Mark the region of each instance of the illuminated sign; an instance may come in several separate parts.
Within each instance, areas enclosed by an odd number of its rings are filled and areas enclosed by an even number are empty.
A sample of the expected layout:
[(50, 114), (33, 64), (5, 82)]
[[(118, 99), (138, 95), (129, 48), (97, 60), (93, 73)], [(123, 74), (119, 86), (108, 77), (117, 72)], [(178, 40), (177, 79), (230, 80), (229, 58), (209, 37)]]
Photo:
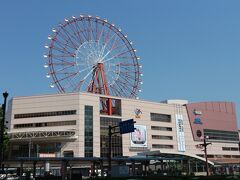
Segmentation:
[(202, 124), (202, 122), (200, 118), (195, 118), (194, 120), (194, 124)]
[(39, 153), (39, 157), (45, 157), (43, 158), (50, 157), (56, 157), (55, 153)]

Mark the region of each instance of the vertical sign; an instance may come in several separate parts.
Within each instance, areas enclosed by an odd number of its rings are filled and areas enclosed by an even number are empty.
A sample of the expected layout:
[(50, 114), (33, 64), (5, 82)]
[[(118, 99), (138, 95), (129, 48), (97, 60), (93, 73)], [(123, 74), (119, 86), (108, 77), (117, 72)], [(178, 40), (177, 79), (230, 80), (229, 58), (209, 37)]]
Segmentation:
[(178, 147), (178, 151), (183, 152), (185, 152), (186, 151), (185, 144), (184, 130), (183, 121), (183, 116), (180, 114), (176, 114), (176, 127), (177, 139)]

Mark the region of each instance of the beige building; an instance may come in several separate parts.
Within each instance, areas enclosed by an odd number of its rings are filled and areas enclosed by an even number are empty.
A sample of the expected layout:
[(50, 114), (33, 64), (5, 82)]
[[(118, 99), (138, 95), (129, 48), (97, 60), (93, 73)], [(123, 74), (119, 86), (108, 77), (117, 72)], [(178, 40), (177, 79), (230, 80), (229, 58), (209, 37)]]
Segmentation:
[[(233, 103), (222, 102), (190, 103), (184, 100), (168, 100), (161, 103), (115, 97), (109, 97), (96, 94), (86, 93), (67, 93), (65, 94), (57, 94), (33, 96), (21, 97), (15, 97), (10, 101), (7, 116), (9, 123), (9, 132), (11, 140), (11, 158), (18, 157), (107, 157), (108, 151), (108, 125), (118, 125), (119, 122), (130, 119), (134, 119), (136, 129), (134, 133), (121, 135), (117, 134), (113, 136), (112, 140), (113, 148), (112, 153), (113, 157), (131, 156), (135, 156), (139, 153), (155, 151), (160, 151), (161, 154), (179, 154), (184, 155), (198, 159), (204, 160), (204, 153), (201, 148), (196, 145), (203, 143), (202, 138), (205, 136), (212, 144), (207, 147), (208, 156), (213, 163), (234, 162), (239, 156), (238, 144), (239, 140), (235, 108)], [(103, 110), (102, 100), (110, 98), (113, 105), (113, 112), (111, 116), (106, 114)]]

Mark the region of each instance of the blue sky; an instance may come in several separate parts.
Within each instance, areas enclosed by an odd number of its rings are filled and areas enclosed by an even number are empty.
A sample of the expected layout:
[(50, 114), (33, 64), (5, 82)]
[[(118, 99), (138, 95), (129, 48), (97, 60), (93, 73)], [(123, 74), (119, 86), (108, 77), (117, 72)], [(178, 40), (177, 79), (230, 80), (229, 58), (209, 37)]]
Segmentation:
[(75, 15), (86, 14), (97, 15), (106, 19), (122, 29), (134, 43), (134, 46), (137, 50), (137, 55), (141, 57), (141, 63), (143, 67), (143, 80), (142, 93), (138, 96), (142, 99), (160, 101), (166, 99), (186, 99), (191, 102), (208, 101), (233, 101), (237, 104), (238, 118), (240, 120), (240, 85), (239, 81), (240, 73), (240, 1), (203, 0), (199, 1), (171, 0), (153, 0), (149, 1), (139, 0), (75, 0), (70, 1), (65, 0), (17, 1), (9, 0), (1, 2), (0, 7), (0, 69), (1, 73), (0, 80), (0, 92), (9, 91), (11, 97), (55, 93), (56, 89), (49, 88), (50, 81), (45, 78), (46, 71), (43, 67), (44, 62), (43, 55), (45, 51), (43, 46), (47, 41), (47, 36), (51, 33), (51, 29), (66, 18)]

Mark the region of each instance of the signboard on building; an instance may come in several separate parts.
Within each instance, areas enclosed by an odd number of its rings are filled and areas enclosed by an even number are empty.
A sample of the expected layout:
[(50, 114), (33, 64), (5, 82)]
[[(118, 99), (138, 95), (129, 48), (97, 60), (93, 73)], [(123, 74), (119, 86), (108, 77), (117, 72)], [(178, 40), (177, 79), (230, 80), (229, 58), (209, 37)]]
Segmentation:
[(180, 152), (184, 152), (186, 151), (185, 144), (184, 128), (183, 121), (183, 116), (180, 114), (176, 114), (176, 129), (177, 137), (178, 151)]
[(140, 125), (135, 125), (135, 131), (130, 134), (131, 147), (147, 147), (147, 135), (146, 126)]

